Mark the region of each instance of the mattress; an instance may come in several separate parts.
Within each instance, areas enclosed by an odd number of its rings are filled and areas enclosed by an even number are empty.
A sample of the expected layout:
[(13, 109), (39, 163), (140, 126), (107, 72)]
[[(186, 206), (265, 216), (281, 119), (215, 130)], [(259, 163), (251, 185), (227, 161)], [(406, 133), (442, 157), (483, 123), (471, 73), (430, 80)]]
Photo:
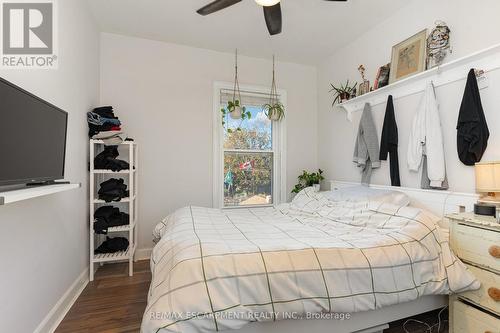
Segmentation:
[(251, 322), (306, 318), (314, 314), (341, 314), (365, 311), (414, 300), (425, 295), (446, 294), (479, 288), (479, 283), (452, 252), (433, 215), (424, 210), (378, 198), (362, 200), (337, 200), (329, 193), (319, 193), (309, 188), (299, 193), (291, 203), (268, 208), (222, 210), (200, 207), (185, 207), (174, 212), (157, 225), (154, 232), (157, 243), (153, 250), (151, 261), (152, 279), (141, 329), (143, 333), (160, 332), (208, 332), (238, 329)]

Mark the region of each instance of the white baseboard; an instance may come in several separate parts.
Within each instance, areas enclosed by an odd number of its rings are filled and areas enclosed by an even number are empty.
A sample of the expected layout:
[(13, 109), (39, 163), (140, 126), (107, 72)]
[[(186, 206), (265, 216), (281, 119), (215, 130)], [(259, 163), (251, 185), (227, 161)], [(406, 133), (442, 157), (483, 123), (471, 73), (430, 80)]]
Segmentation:
[(151, 256), (152, 250), (152, 248), (147, 248), (143, 249), (137, 249), (135, 253), (135, 260), (149, 260)]
[(53, 333), (62, 321), (89, 282), (89, 271), (87, 267), (67, 290), (50, 311), (34, 331), (34, 333)]

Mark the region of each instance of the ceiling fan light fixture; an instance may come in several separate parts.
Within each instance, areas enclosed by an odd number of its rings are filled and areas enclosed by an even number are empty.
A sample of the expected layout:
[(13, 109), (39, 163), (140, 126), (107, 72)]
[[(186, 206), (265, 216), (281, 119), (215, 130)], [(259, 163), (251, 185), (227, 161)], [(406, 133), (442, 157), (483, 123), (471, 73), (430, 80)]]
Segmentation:
[(273, 6), (279, 3), (281, 1), (279, 0), (255, 0), (256, 3), (260, 5), (265, 7), (272, 6)]

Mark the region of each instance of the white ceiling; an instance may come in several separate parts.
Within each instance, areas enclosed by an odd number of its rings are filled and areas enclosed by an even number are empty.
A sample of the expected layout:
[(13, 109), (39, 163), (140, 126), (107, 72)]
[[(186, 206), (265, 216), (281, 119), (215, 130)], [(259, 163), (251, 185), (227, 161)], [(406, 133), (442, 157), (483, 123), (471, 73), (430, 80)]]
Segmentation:
[(409, 2), (398, 0), (350, 0), (346, 3), (342, 2), (330, 2), (318, 0), (282, 0), (283, 24), (283, 31), (280, 35), (269, 36), (264, 20), (262, 8), (256, 4), (254, 0), (245, 0), (221, 11), (204, 17), (197, 14), (196, 10), (212, 0), (88, 0), (97, 21), (103, 31), (227, 52), (233, 52), (237, 47), (243, 55), (265, 58), (269, 58), (275, 52), (280, 60), (306, 64), (316, 64), (372, 27), (388, 17)]

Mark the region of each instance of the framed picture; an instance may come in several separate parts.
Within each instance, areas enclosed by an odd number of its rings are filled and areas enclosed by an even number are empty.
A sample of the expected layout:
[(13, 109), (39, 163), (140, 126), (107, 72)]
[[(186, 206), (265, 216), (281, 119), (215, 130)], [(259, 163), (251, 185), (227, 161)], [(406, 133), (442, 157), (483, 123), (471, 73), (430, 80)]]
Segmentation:
[(392, 57), (390, 75), (390, 83), (392, 83), (406, 78), (417, 73), (424, 71), (426, 66), (426, 48), (427, 28), (417, 34), (394, 46), (392, 52)]

